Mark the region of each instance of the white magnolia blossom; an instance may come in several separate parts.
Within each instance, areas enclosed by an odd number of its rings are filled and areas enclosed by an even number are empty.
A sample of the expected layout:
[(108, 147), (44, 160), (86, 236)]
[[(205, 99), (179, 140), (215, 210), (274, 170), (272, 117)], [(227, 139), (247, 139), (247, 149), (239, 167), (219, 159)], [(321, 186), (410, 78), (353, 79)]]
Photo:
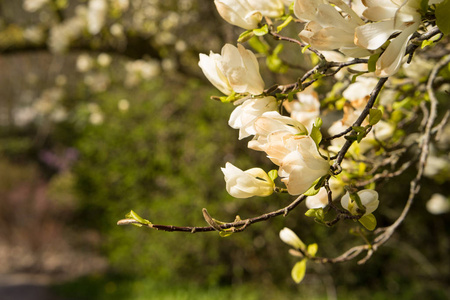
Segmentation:
[(90, 71), (93, 67), (94, 66), (94, 62), (92, 58), (87, 54), (81, 54), (77, 57), (76, 64), (76, 69), (80, 72), (84, 73)]
[(284, 2), (281, 0), (247, 0), (250, 5), (256, 10), (260, 12), (264, 16), (270, 17), (274, 18), (282, 16), (284, 13)]
[(254, 196), (268, 196), (272, 194), (274, 190), (275, 184), (265, 171), (260, 168), (254, 168), (244, 171), (227, 162), (225, 168), (221, 168), (226, 182), (226, 189), (228, 193), (232, 196), (236, 198), (246, 198)]
[(49, 0), (25, 0), (23, 3), (23, 9), (26, 11), (31, 12), (35, 12), (41, 8), (49, 2)]
[(294, 13), (301, 21), (308, 22), (299, 35), (301, 39), (309, 44), (316, 49), (321, 50), (331, 50), (338, 49), (343, 53), (352, 57), (364, 57), (371, 53), (354, 43), (354, 37), (355, 29), (359, 26), (364, 25), (364, 21), (345, 3), (341, 0), (296, 0), (294, 4)]
[(233, 25), (249, 30), (258, 28), (258, 25), (262, 19), (263, 16), (272, 17), (278, 17), (284, 15), (284, 6), (283, 1), (279, 0), (215, 0), (214, 2), (219, 13), (224, 20)]
[[(375, 190), (366, 189), (358, 192), (357, 193), (362, 203), (366, 209), (364, 215), (370, 214), (377, 209), (378, 205), (379, 205), (378, 194)], [(358, 207), (356, 203), (351, 199), (348, 192), (341, 198), (341, 204), (343, 208), (347, 210), (354, 215), (358, 215)]]
[[(378, 81), (376, 78), (372, 77), (366, 77), (360, 76), (358, 77), (357, 77), (355, 82), (351, 84), (344, 90), (342, 94), (345, 99), (351, 101), (351, 102), (356, 101), (360, 99), (363, 99), (371, 94), (372, 91), (375, 87)], [(365, 106), (366, 102), (362, 104)], [(361, 107), (362, 110), (365, 107)]]
[(296, 249), (305, 249), (306, 247), (305, 245), (295, 233), (290, 229), (286, 227), (282, 229), (279, 234), (280, 239), (285, 243), (291, 246)]
[(161, 71), (160, 63), (156, 60), (136, 60), (125, 63), (125, 67), (126, 73), (125, 85), (129, 87), (135, 86), (143, 80), (148, 80), (155, 77), (159, 75)]
[(435, 192), (426, 204), (426, 208), (428, 212), (435, 215), (447, 213), (450, 211), (450, 200), (443, 195)]
[(237, 48), (230, 44), (226, 44), (222, 49), (221, 54), (216, 54), (211, 51), (209, 56), (200, 53), (200, 58), (199, 65), (205, 75), (212, 84), (223, 93), (227, 95), (231, 94), (233, 91), (239, 93), (249, 93), (255, 95), (261, 94), (264, 90), (264, 82), (259, 72), (259, 65), (255, 55), (250, 50), (246, 50), (242, 45), (238, 44)]
[(98, 34), (102, 28), (105, 22), (108, 6), (106, 0), (90, 0), (88, 5), (87, 20), (87, 25), (89, 33), (93, 35)]
[(311, 132), (313, 125), (315, 121), (319, 116), (320, 112), (320, 104), (317, 93), (310, 87), (297, 94), (297, 100), (290, 101), (286, 101), (282, 104), (290, 114), (291, 118), (298, 121), (304, 125)]
[(358, 27), (355, 32), (355, 43), (360, 46), (370, 50), (375, 50), (380, 48), (390, 37), (394, 33), (401, 32), (398, 36), (394, 38), (386, 49), (377, 61), (375, 75), (382, 77), (386, 77), (395, 74), (399, 69), (406, 50), (408, 40), (420, 25), (421, 16), (419, 11), (421, 0), (367, 0), (363, 2), (367, 8), (363, 14), (366, 18), (374, 22)]
[(112, 60), (112, 58), (109, 54), (105, 53), (100, 53), (97, 58), (97, 63), (102, 67), (107, 67), (111, 64)]
[(253, 140), (249, 142), (248, 147), (254, 150), (266, 152), (267, 156), (272, 162), (280, 167), (278, 173), (282, 180), (286, 185), (290, 194), (295, 195), (301, 194), (308, 190), (315, 180), (324, 175), (329, 171), (329, 163), (320, 156), (316, 144), (310, 136), (306, 135), (307, 131), (304, 125), (297, 121), (289, 117), (282, 116), (275, 111), (265, 113), (255, 121), (254, 126), (256, 134)]
[(255, 135), (256, 133), (254, 126), (255, 121), (259, 117), (264, 113), (268, 111), (275, 111), (278, 106), (276, 98), (269, 96), (269, 97), (249, 99), (234, 109), (230, 116), (229, 123), (230, 126), (235, 129), (239, 129), (239, 138), (240, 140), (251, 135)]
[(280, 177), (282, 177), (281, 181), (287, 185), (288, 193), (292, 195), (298, 195), (307, 191), (317, 179), (327, 174), (330, 167), (328, 161), (321, 157), (314, 142), (310, 136), (293, 136), (288, 139), (287, 144), (295, 144), (296, 149), (291, 152), (282, 159), (278, 173)]
[[(278, 165), (280, 164), (280, 157), (281, 153), (276, 153), (280, 151), (285, 155), (291, 151), (286, 151), (284, 143), (287, 138), (293, 135), (303, 135), (307, 134), (307, 130), (305, 126), (299, 122), (289, 117), (282, 116), (275, 111), (265, 113), (255, 121), (254, 126), (256, 133), (255, 137), (248, 144), (248, 148), (258, 151), (265, 151), (273, 162)], [(274, 156), (270, 155), (274, 153)]]
[(61, 53), (67, 50), (72, 42), (76, 39), (81, 36), (86, 25), (86, 11), (84, 7), (77, 7), (75, 16), (71, 18), (67, 19), (63, 22), (51, 27), (48, 41), (49, 47), (51, 51), (57, 53)]
[[(306, 199), (305, 204), (308, 209), (314, 209), (323, 208), (327, 206), (328, 204), (328, 195), (326, 190), (323, 186), (316, 195), (312, 196), (308, 196)], [(343, 187), (342, 183), (337, 179), (335, 177), (331, 177), (329, 180), (329, 186), (332, 193), (332, 200), (333, 200), (339, 197), (344, 190)]]

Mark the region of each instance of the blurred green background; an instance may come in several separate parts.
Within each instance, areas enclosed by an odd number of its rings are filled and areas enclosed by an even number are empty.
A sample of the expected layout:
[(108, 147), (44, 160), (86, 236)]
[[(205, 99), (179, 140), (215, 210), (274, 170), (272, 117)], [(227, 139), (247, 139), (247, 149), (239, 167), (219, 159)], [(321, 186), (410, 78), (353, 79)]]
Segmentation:
[[(425, 210), (425, 203), (436, 191), (448, 195), (449, 168), (427, 178), (410, 214), (393, 238), (364, 265), (357, 265), (356, 261), (335, 265), (308, 265), (307, 276), (301, 285), (294, 285), (289, 272), (297, 260), (288, 254), (289, 247), (279, 240), (278, 233), (285, 226), (290, 227), (307, 243), (319, 242), (319, 255), (333, 257), (362, 242), (347, 233), (355, 225), (350, 222), (328, 229), (304, 217), (305, 207), (301, 206), (289, 215), (254, 225), (244, 232), (223, 239), (216, 233), (190, 234), (153, 231), (132, 227), (119, 227), (115, 224), (131, 209), (156, 224), (206, 226), (201, 211), (205, 206), (213, 217), (225, 221), (232, 221), (236, 215), (247, 218), (286, 206), (292, 198), (286, 195), (264, 198), (234, 199), (226, 193), (221, 167), (228, 161), (243, 169), (261, 165), (267, 172), (273, 167), (262, 153), (247, 150), (245, 141), (237, 141), (238, 133), (227, 125), (232, 106), (208, 98), (219, 93), (205, 80), (197, 65), (199, 53), (219, 52), (224, 42), (234, 43), (240, 31), (220, 19), (212, 1), (103, 0), (79, 1), (4, 1), (0, 4), (0, 285), (8, 285), (13, 278), (24, 277), (28, 283), (51, 285), (53, 294), (64, 299), (360, 299), (449, 299), (449, 215), (432, 215)], [(415, 175), (411, 172), (383, 185), (377, 218), (380, 226), (391, 224), (399, 215), (409, 189), (408, 182)], [(268, 73), (261, 59), (266, 86), (276, 82), (287, 82), (299, 74), (294, 70), (282, 75)], [(288, 57), (298, 63), (306, 63), (286, 44)]]

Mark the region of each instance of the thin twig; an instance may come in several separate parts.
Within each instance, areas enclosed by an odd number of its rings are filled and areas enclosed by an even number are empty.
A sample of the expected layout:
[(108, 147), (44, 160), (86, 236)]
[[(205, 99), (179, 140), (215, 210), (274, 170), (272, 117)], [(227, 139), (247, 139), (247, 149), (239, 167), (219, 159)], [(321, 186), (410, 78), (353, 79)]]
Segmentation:
[[(203, 232), (208, 232), (217, 230), (219, 231), (227, 229), (234, 228), (233, 232), (241, 232), (252, 224), (270, 219), (271, 218), (282, 215), (285, 216), (297, 206), (302, 202), (303, 202), (306, 197), (307, 196), (301, 195), (292, 202), (287, 206), (278, 210), (271, 212), (255, 217), (229, 223), (220, 224), (215, 222), (215, 226), (200, 227), (194, 226), (178, 226), (168, 225), (148, 224), (142, 223), (136, 220), (132, 219), (124, 219), (117, 222), (117, 225), (122, 225), (139, 224), (146, 227), (158, 230), (173, 232), (175, 231), (180, 232), (188, 232), (192, 233)], [(243, 226), (243, 228), (235, 228)], [(212, 219), (209, 215), (208, 216)]]

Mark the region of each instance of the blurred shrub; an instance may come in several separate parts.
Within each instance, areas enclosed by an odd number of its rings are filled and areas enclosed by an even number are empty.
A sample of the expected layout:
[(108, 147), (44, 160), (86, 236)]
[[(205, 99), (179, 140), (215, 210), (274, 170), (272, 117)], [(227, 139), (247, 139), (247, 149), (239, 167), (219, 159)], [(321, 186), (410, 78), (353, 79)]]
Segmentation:
[[(78, 187), (82, 200), (81, 219), (90, 226), (101, 228), (106, 239), (105, 250), (116, 270), (140, 276), (150, 276), (161, 279), (193, 280), (213, 283), (233, 280), (241, 281), (247, 275), (261, 277), (263, 281), (272, 282), (274, 273), (267, 271), (278, 268), (282, 272), (287, 270), (279, 264), (289, 265), (289, 257), (278, 252), (287, 250), (278, 241), (278, 229), (265, 230), (271, 224), (260, 224), (243, 234), (237, 234), (225, 239), (221, 238), (215, 233), (199, 234), (167, 233), (129, 227), (118, 227), (114, 224), (131, 209), (154, 223), (159, 224), (207, 226), (200, 211), (205, 206), (215, 218), (226, 221), (232, 221), (238, 212), (243, 218), (254, 216), (285, 205), (273, 199), (232, 199), (226, 192), (222, 173), (219, 168), (224, 166), (226, 161), (231, 161), (243, 168), (249, 168), (262, 158), (257, 152), (249, 161), (245, 142), (236, 144), (237, 132), (228, 127), (227, 122), (232, 107), (206, 99), (213, 92), (201, 86), (198, 81), (175, 78), (158, 78), (135, 89), (131, 99), (123, 100), (119, 92), (104, 93), (98, 103), (104, 118), (101, 124), (89, 125), (78, 142), (80, 160), (74, 171), (78, 179)], [(282, 258), (279, 262), (273, 261), (274, 253)], [(278, 245), (268, 247), (269, 241), (276, 241)]]

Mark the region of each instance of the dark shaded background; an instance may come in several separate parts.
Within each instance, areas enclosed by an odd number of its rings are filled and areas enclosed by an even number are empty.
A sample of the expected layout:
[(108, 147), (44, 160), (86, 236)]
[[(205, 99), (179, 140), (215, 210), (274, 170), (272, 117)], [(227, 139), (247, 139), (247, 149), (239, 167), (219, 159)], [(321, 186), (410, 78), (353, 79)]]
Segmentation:
[[(62, 53), (51, 46), (51, 30), (74, 18), (77, 5), (87, 5), (86, 1), (70, 1), (60, 8), (55, 0), (37, 12), (25, 12), (20, 1), (0, 1), (0, 293), (7, 299), (18, 299), (17, 291), (32, 295), (29, 299), (189, 299), (337, 299), (387, 299), (449, 299), (449, 215), (432, 215), (425, 210), (425, 204), (432, 194), (438, 192), (448, 195), (449, 170), (424, 180), (422, 189), (409, 216), (391, 240), (363, 266), (354, 261), (338, 265), (308, 265), (307, 276), (302, 285), (295, 285), (290, 278), (290, 271), (296, 260), (287, 253), (288, 247), (278, 239), (279, 230), (286, 226), (297, 232), (306, 243), (319, 242), (319, 255), (336, 256), (362, 241), (348, 234), (352, 222), (328, 229), (304, 217), (305, 207), (300, 207), (286, 218), (279, 218), (255, 225), (242, 233), (223, 238), (214, 233), (197, 234), (169, 233), (115, 225), (131, 208), (154, 223), (205, 226), (201, 211), (204, 206), (217, 219), (231, 222), (238, 213), (244, 219), (286, 206), (292, 198), (286, 195), (266, 198), (234, 199), (226, 193), (221, 168), (228, 160), (243, 169), (261, 165), (266, 170), (273, 168), (261, 153), (249, 151), (244, 141), (237, 142), (237, 132), (228, 127), (227, 122), (233, 107), (209, 99), (210, 95), (218, 94), (204, 78), (197, 66), (198, 53), (218, 52), (225, 42), (233, 43), (240, 32), (220, 19), (211, 1), (145, 1), (130, 1), (129, 9), (121, 12), (110, 9), (101, 32), (92, 36), (85, 28)], [(390, 225), (399, 215), (409, 189), (408, 183), (414, 175), (413, 171), (384, 184), (380, 194), (381, 204), (376, 214), (380, 226)], [(261, 61), (267, 87), (274, 82), (287, 82), (302, 72), (292, 71), (282, 75), (268, 73)], [(41, 40), (27, 41), (26, 30), (37, 26), (43, 31)], [(307, 65), (296, 49), (287, 45), (286, 55), (295, 62)], [(92, 67), (83, 71), (76, 67), (81, 55), (89, 55)], [(122, 25), (123, 35), (118, 37), (111, 34), (113, 24)], [(141, 62), (141, 69), (131, 71), (130, 62)], [(105, 53), (112, 59), (108, 64), (102, 63)]]

